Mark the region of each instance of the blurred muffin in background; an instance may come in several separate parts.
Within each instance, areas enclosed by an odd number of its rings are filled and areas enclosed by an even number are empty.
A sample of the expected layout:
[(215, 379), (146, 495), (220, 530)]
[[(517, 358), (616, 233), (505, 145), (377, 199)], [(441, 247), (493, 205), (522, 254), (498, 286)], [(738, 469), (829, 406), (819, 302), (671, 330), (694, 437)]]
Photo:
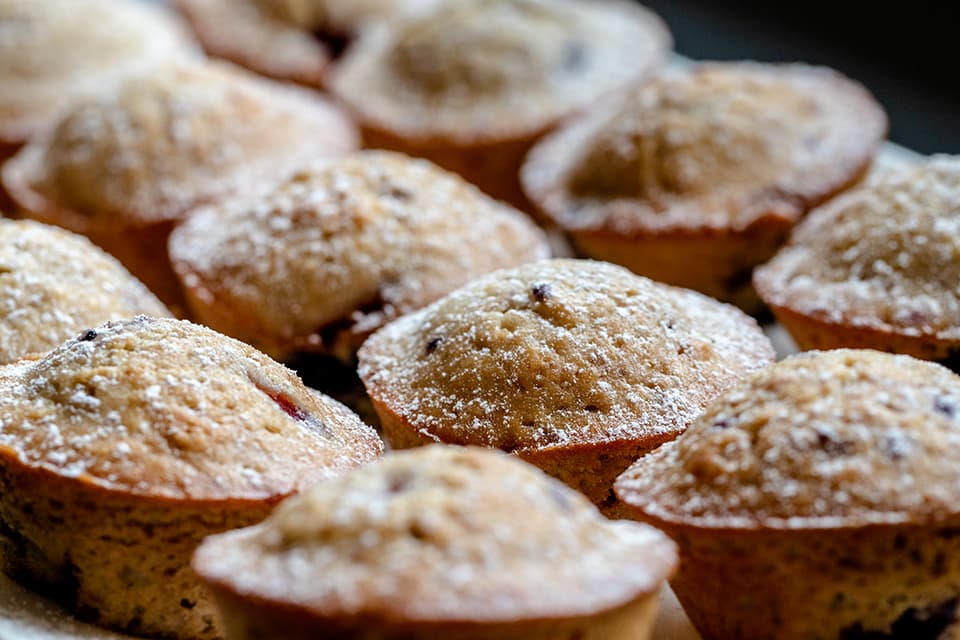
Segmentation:
[(306, 91), (267, 81), (225, 64), (170, 65), (146, 75), (128, 77), (112, 92), (74, 104), (51, 130), (33, 140), (3, 167), (3, 183), (25, 215), (84, 234), (116, 257), (164, 301), (182, 308), (180, 289), (169, 263), (166, 244), (170, 229), (196, 207), (260, 189), (290, 172), (306, 159), (337, 155), (355, 148), (358, 136), (351, 122), (332, 105)]
[(435, 4), (439, 0), (174, 0), (175, 5), (187, 19), (197, 37), (210, 55), (226, 59), (266, 76), (313, 86), (322, 86), (330, 61), (364, 28), (375, 22), (395, 20)]
[(112, 320), (126, 320), (138, 315), (169, 316), (170, 312), (139, 282), (114, 259), (83, 237), (58, 228), (29, 221), (0, 221), (0, 365), (11, 363), (26, 355), (44, 353), (88, 328)]
[(361, 123), (366, 146), (392, 149), (423, 157), (456, 172), (491, 195), (523, 208), (527, 206), (516, 175), (528, 148), (537, 138), (577, 110), (594, 105), (610, 92), (646, 78), (661, 66), (672, 42), (665, 26), (655, 15), (635, 3), (617, 0), (465, 0), (450, 2), (410, 20), (364, 32), (332, 72), (330, 87)]
[(767, 264), (757, 270), (754, 279), (757, 291), (802, 349), (856, 347), (903, 353), (957, 367), (960, 350), (960, 158), (939, 156), (916, 166), (892, 167), (848, 195), (816, 209), (794, 232), (789, 243)]
[(582, 254), (622, 264), (635, 272), (663, 282), (694, 289), (754, 312), (761, 307), (750, 282), (753, 268), (769, 259), (784, 241), (793, 225), (811, 208), (856, 183), (866, 173), (884, 137), (887, 123), (883, 110), (863, 87), (831, 70), (795, 64), (715, 63), (672, 72), (643, 87), (632, 91), (619, 103), (574, 121), (535, 147), (524, 166), (522, 176), (525, 191), (543, 215), (566, 231)]
[(194, 317), (212, 327), (246, 341), (281, 360), (303, 352), (330, 355), (352, 365), (358, 347), (368, 335), (395, 318), (422, 307), (471, 280), (496, 269), (549, 257), (546, 236), (523, 214), (493, 200), (459, 178), (424, 161), (389, 152), (368, 151), (350, 155), (297, 172), (293, 177), (260, 195), (204, 208), (175, 230), (169, 243), (172, 263), (181, 280)]

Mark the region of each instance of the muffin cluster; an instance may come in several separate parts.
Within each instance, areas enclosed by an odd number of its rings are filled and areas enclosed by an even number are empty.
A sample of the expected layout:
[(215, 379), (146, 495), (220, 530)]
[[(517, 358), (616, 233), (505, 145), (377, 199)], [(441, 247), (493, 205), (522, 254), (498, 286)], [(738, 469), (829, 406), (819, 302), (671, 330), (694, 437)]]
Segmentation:
[[(950, 371), (958, 356), (960, 161), (947, 157), (873, 170), (888, 124), (882, 108), (859, 83), (823, 67), (736, 62), (669, 65), (671, 36), (658, 16), (627, 0), (186, 0), (148, 4), (133, 0), (0, 0), (0, 211), (16, 220), (0, 219), (0, 570), (87, 621), (133, 636), (171, 639), (634, 640), (655, 636), (660, 591), (668, 581), (701, 638), (942, 638), (960, 635), (960, 511), (960, 378)], [(805, 353), (780, 361), (759, 323), (769, 307)]]

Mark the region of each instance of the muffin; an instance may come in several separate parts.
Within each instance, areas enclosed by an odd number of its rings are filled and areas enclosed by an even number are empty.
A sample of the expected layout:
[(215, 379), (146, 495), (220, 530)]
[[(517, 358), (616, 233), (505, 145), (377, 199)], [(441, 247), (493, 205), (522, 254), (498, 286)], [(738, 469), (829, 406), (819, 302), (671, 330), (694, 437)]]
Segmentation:
[(106, 90), (125, 75), (154, 68), (172, 59), (194, 53), (194, 47), (178, 22), (166, 11), (149, 3), (120, 0), (85, 0), (81, 3), (71, 0), (0, 0), (0, 87), (0, 159), (9, 155), (28, 139), (54, 123), (58, 113), (75, 101)]
[(52, 227), (28, 221), (0, 220), (0, 365), (9, 364), (28, 354), (47, 352), (86, 328), (111, 320), (125, 320), (140, 314), (155, 316), (169, 316), (170, 312), (114, 259), (90, 243), (86, 238)]
[(714, 63), (674, 72), (631, 92), (611, 107), (583, 116), (536, 146), (523, 166), (522, 181), (527, 194), (544, 216), (567, 232), (580, 253), (624, 265), (635, 272), (663, 282), (694, 289), (754, 312), (760, 305), (750, 285), (752, 269), (772, 257), (793, 226), (808, 210), (857, 182), (866, 172), (886, 132), (885, 112), (861, 86), (828, 69), (795, 64)]
[(330, 60), (366, 25), (374, 21), (393, 20), (435, 3), (436, 0), (176, 0), (175, 4), (185, 16), (208, 53), (228, 60), (270, 77), (321, 87)]
[(617, 494), (638, 518), (661, 528), (680, 545), (680, 567), (671, 585), (702, 638), (953, 638), (958, 634), (957, 607), (960, 597), (960, 519), (957, 496), (960, 478), (956, 461), (960, 455), (960, 378), (939, 365), (873, 351), (841, 350), (805, 353), (776, 364), (719, 397), (678, 440), (638, 460), (616, 483)]
[(670, 37), (661, 20), (634, 2), (617, 0), (478, 0), (444, 3), (438, 9), (397, 25), (366, 31), (344, 56), (331, 76), (331, 88), (360, 121), (367, 146), (387, 148), (421, 156), (458, 173), (493, 196), (521, 207), (526, 206), (517, 175), (524, 156), (535, 139), (577, 110), (591, 106), (616, 89), (644, 79), (660, 66), (670, 45)]
[(648, 639), (655, 614), (659, 585), (670, 573), (676, 560), (674, 545), (656, 530), (636, 523), (607, 521), (581, 496), (525, 464), (501, 454), (480, 449), (434, 446), (386, 456), (379, 462), (319, 486), (284, 503), (261, 525), (208, 538), (199, 548), (192, 564), (214, 592), (231, 639), (329, 638), (379, 640), (451, 638), (459, 640)]
[(955, 365), (960, 350), (960, 158), (937, 157), (919, 165), (889, 170), (863, 187), (814, 211), (795, 231), (788, 245), (754, 275), (757, 291), (801, 348), (859, 347), (898, 352)]
[(552, 260), (500, 271), (472, 282), (422, 310), (400, 318), (374, 334), (359, 351), (359, 374), (381, 420), (383, 435), (395, 449), (435, 442), (492, 447), (511, 452), (586, 494), (594, 503), (614, 513), (612, 481), (640, 455), (679, 435), (713, 398), (749, 373), (768, 365), (774, 358), (774, 350), (753, 319), (734, 308), (692, 292), (658, 284), (613, 265), (593, 261)]
[(186, 321), (142, 318), (91, 328), (43, 357), (0, 367), (0, 535), (0, 564), (5, 573), (58, 599), (84, 619), (135, 635), (169, 638), (215, 638), (224, 635), (211, 601), (189, 566), (190, 555), (205, 535), (259, 522), (283, 497), (376, 457), (382, 448), (374, 432), (337, 403), (307, 390), (293, 373), (248, 346)]
[(3, 167), (4, 185), (28, 216), (84, 234), (116, 257), (167, 303), (181, 304), (179, 288), (167, 258), (166, 244), (170, 229), (194, 207), (251, 192), (285, 176), (307, 158), (335, 155), (354, 148), (357, 135), (350, 122), (328, 103), (301, 90), (268, 82), (226, 65), (171, 65), (148, 75), (126, 78), (117, 91), (74, 105), (53, 129), (34, 140)]
[(194, 316), (207, 325), (248, 342), (281, 360), (305, 352), (333, 355), (348, 363), (355, 361), (356, 349), (369, 334), (394, 318), (424, 306), (474, 278), (500, 268), (548, 257), (546, 236), (522, 214), (492, 200), (464, 181), (423, 161), (388, 152), (362, 152), (304, 170), (262, 195), (200, 210), (170, 236), (170, 254)]

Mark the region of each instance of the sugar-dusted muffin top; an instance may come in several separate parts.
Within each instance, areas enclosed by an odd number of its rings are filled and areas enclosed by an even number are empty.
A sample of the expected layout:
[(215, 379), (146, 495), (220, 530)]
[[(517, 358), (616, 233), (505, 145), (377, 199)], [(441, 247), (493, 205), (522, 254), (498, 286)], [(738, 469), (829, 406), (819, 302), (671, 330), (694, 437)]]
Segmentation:
[(351, 124), (330, 104), (305, 92), (269, 82), (223, 63), (169, 66), (150, 74), (127, 78), (115, 92), (75, 105), (48, 134), (32, 142), (5, 167), (4, 182), (20, 205), (39, 214), (58, 212), (73, 229), (136, 227), (180, 218), (193, 206), (256, 188), (262, 182), (280, 177), (304, 159), (341, 153), (355, 147), (357, 134)]
[(575, 230), (604, 229), (627, 235), (637, 228), (650, 230), (727, 228), (742, 229), (766, 216), (794, 221), (810, 207), (851, 183), (866, 170), (886, 131), (885, 113), (863, 87), (828, 69), (795, 64), (715, 63), (672, 72), (632, 91), (610, 109), (586, 116), (548, 139), (532, 153), (522, 175), (526, 192), (563, 227)]
[(500, 271), (475, 281), (422, 310), (399, 319), (372, 336), (361, 348), (359, 372), (371, 396), (387, 404), (416, 430), (445, 442), (489, 446), (511, 451), (644, 439), (659, 443), (680, 434), (712, 398), (750, 372), (772, 363), (774, 350), (753, 319), (738, 310), (691, 291), (659, 284), (613, 265), (594, 261), (552, 260)]
[(363, 119), (407, 137), (427, 140), (432, 137), (467, 142), (529, 134), (552, 126), (560, 118), (594, 102), (600, 96), (651, 73), (661, 63), (671, 40), (661, 20), (637, 4), (612, 0), (581, 2), (570, 0), (479, 0), (470, 2), (442, 3), (438, 9), (390, 28), (367, 32), (349, 51), (333, 74), (333, 89)]
[(8, 364), (28, 354), (47, 352), (84, 329), (107, 321), (128, 319), (136, 315), (169, 316), (171, 312), (114, 259), (82, 237), (57, 228), (27, 221), (0, 220), (0, 364)]
[(353, 343), (398, 316), (428, 304), (471, 279), (496, 269), (547, 257), (549, 251), (545, 235), (522, 214), (491, 199), (460, 178), (423, 161), (392, 153), (369, 151), (301, 171), (259, 197), (203, 210), (174, 232), (170, 245), (172, 261), (186, 285), (194, 289), (195, 307), (218, 306), (214, 320), (222, 317), (224, 326), (215, 327), (276, 353), (300, 350), (341, 351), (342, 332), (356, 336)]
[(776, 364), (722, 395), (675, 441), (638, 460), (615, 484), (619, 498), (654, 519), (710, 528), (821, 528), (886, 523), (919, 523), (956, 518), (960, 472), (955, 462), (960, 454), (960, 378), (943, 367), (912, 358), (865, 350), (839, 350), (803, 353)]
[(487, 450), (434, 446), (391, 454), (374, 464), (318, 486), (284, 503), (261, 525), (206, 539), (194, 557), (194, 566), (207, 581), (261, 600), (272, 601), (334, 619), (362, 614), (374, 621), (411, 622), (473, 621), (485, 623), (583, 615), (617, 607), (655, 590), (671, 571), (676, 559), (673, 544), (657, 530), (634, 523), (606, 521), (584, 497), (518, 460)]
[(43, 357), (0, 368), (0, 454), (21, 464), (100, 486), (106, 490), (160, 498), (212, 501), (264, 500), (285, 495), (374, 458), (382, 451), (376, 434), (343, 406), (306, 388), (295, 374), (247, 345), (186, 321), (141, 317), (125, 322), (112, 322), (84, 332)]
[(164, 10), (148, 3), (115, 0), (0, 0), (0, 98), (0, 143), (19, 143), (51, 124), (57, 113), (72, 101), (104, 90), (123, 75), (148, 69), (193, 52), (193, 46), (180, 27)]
[(813, 212), (795, 231), (788, 246), (754, 276), (758, 291), (768, 304), (787, 308), (825, 321), (900, 333), (909, 336), (929, 336), (947, 340), (960, 340), (960, 158), (940, 156), (919, 165), (891, 169), (849, 195)]

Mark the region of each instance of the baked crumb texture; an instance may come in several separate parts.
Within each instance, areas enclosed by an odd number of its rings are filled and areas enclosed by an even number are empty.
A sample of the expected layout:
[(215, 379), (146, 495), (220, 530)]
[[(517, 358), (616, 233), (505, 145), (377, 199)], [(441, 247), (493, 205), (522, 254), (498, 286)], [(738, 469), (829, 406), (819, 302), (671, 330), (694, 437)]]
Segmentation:
[(9, 364), (29, 354), (47, 352), (87, 328), (111, 320), (127, 319), (136, 315), (169, 316), (170, 312), (139, 282), (114, 259), (82, 237), (60, 229), (29, 221), (0, 220), (0, 365)]
[(114, 92), (73, 105), (54, 128), (33, 140), (3, 168), (4, 184), (26, 215), (82, 233), (114, 255), (162, 298), (179, 302), (179, 289), (167, 258), (166, 243), (170, 229), (194, 207), (258, 189), (286, 175), (304, 162), (347, 152), (357, 146), (356, 132), (348, 119), (329, 103), (304, 91), (272, 83), (225, 64), (170, 65), (149, 74), (126, 78)]
[(925, 359), (940, 360), (954, 368), (960, 347), (960, 159), (939, 155), (919, 165), (888, 170), (864, 186), (812, 213), (795, 231), (789, 244), (769, 263), (756, 271), (756, 289), (802, 348), (860, 347), (905, 353)]
[(85, 331), (43, 357), (0, 367), (0, 559), (5, 573), (56, 597), (84, 619), (137, 635), (171, 638), (215, 638), (224, 635), (210, 601), (189, 566), (189, 556), (205, 535), (258, 522), (283, 497), (378, 456), (382, 447), (376, 434), (345, 408), (303, 386), (293, 373), (250, 347), (205, 328), (180, 321), (140, 317), (131, 321), (107, 324)]
[(855, 183), (865, 173), (887, 130), (885, 113), (863, 87), (831, 70), (795, 64), (716, 63), (670, 72), (630, 92), (610, 106), (582, 116), (542, 142), (531, 153), (522, 171), (523, 188), (542, 214), (568, 232), (578, 249), (587, 255), (625, 265), (641, 275), (699, 291), (754, 311), (758, 303), (750, 285), (751, 270), (771, 257), (794, 225), (809, 209)]
[(425, 157), (458, 173), (492, 195), (520, 206), (525, 205), (517, 174), (524, 155), (537, 137), (577, 110), (592, 105), (612, 91), (647, 77), (661, 65), (670, 46), (670, 36), (659, 18), (634, 3), (615, 0), (598, 0), (586, 3), (563, 0), (482, 0), (441, 4), (439, 8), (402, 23), (365, 32), (337, 66), (331, 77), (331, 87), (361, 123), (367, 145), (391, 149)]
[(675, 547), (666, 537), (650, 527), (605, 520), (585, 498), (528, 465), (500, 453), (487, 450), (434, 445), (413, 451), (392, 453), (378, 463), (324, 483), (283, 504), (261, 525), (207, 539), (196, 553), (192, 564), (214, 590), (231, 638), (307, 638), (422, 639), (443, 637), (461, 640), (582, 638), (619, 640), (647, 637), (654, 617), (659, 586), (674, 567)]
[(18, 145), (54, 122), (58, 113), (72, 102), (108, 90), (122, 77), (136, 73), (143, 73), (176, 59), (196, 55), (195, 47), (175, 18), (162, 8), (150, 3), (109, 0), (84, 0), (81, 11), (74, 0), (0, 0), (0, 87), (0, 145)]
[(354, 363), (358, 346), (374, 330), (403, 314), (422, 307), (474, 278), (497, 269), (548, 257), (549, 249), (545, 235), (521, 213), (496, 202), (458, 177), (423, 161), (388, 152), (361, 152), (299, 173), (260, 196), (204, 209), (175, 231), (170, 242), (171, 257), (196, 319), (284, 359), (300, 352), (324, 353)]
[(755, 322), (740, 311), (696, 293), (655, 283), (614, 265), (591, 261), (551, 260), (500, 271), (473, 282), (424, 309), (397, 320), (372, 336), (359, 351), (359, 373), (380, 417), (384, 435), (394, 447), (404, 448), (436, 441), (492, 447), (512, 452), (585, 493), (598, 505), (612, 507), (612, 480), (641, 454), (680, 434), (713, 398), (751, 372), (773, 362), (774, 350)]
[(874, 351), (840, 350), (804, 353), (771, 366), (717, 399), (679, 439), (639, 459), (616, 483), (616, 493), (635, 516), (665, 530), (681, 547), (681, 566), (671, 584), (703, 638), (947, 638), (958, 634), (957, 605), (960, 600), (960, 524), (956, 496), (960, 475), (954, 462), (960, 454), (960, 378), (940, 365)]

